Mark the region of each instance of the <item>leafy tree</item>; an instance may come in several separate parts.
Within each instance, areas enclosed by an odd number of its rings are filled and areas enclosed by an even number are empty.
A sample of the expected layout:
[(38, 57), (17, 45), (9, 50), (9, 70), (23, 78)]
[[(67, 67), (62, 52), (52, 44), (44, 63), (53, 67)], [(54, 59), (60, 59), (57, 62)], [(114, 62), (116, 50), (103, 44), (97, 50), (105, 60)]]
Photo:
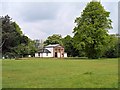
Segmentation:
[(48, 37), (46, 41), (44, 43), (45, 45), (54, 44), (58, 44), (63, 45), (62, 42), (62, 36), (58, 34), (53, 34), (53, 35)]
[(76, 27), (75, 27), (73, 32), (74, 34), (74, 41), (76, 42), (75, 47), (79, 49), (83, 48), (85, 52), (87, 57), (90, 58), (100, 58), (103, 54), (105, 51), (105, 47), (108, 45), (109, 39), (110, 38), (108, 33), (108, 29), (111, 29), (112, 28), (111, 23), (112, 22), (109, 18), (110, 12), (106, 11), (103, 6), (102, 6), (100, 2), (96, 2), (92, 1), (93, 2), (88, 3), (86, 7), (81, 14), (81, 16), (76, 18), (75, 23), (76, 23)]
[(27, 36), (23, 35), (21, 37), (20, 43), (22, 43), (26, 45), (28, 45), (30, 40)]
[[(0, 19), (0, 58), (2, 58), (2, 45), (4, 44), (2, 43), (2, 20)], [(1, 17), (0, 17), (1, 18)]]
[(22, 43), (17, 46), (13, 48), (13, 52), (15, 53), (15, 57), (19, 58), (20, 57), (25, 57), (29, 55), (31, 55), (33, 58), (36, 51), (35, 45), (33, 41), (29, 40), (28, 46), (27, 44), (24, 44)]
[(114, 58), (118, 57), (118, 44), (119, 46), (118, 42), (119, 44), (118, 39), (115, 35), (110, 35), (110, 39), (109, 43), (106, 47), (106, 50), (104, 55), (102, 56), (109, 58)]
[(35, 42), (31, 40), (30, 39), (28, 46), (28, 51), (29, 53), (28, 54), (32, 56), (33, 58), (34, 56), (34, 55), (37, 50), (37, 48), (35, 46)]
[(65, 52), (67, 52), (67, 54), (70, 58), (71, 57), (79, 56), (79, 50), (78, 50), (74, 47), (73, 38), (70, 36), (68, 35), (62, 39), (63, 45), (65, 49)]
[(18, 46), (13, 48), (14, 51), (16, 55), (14, 56), (19, 58), (20, 56), (21, 58), (27, 56), (29, 52), (28, 50), (30, 50), (27, 48), (29, 47), (24, 44), (19, 44)]
[(0, 19), (2, 22), (2, 42), (1, 46), (2, 48), (2, 52), (3, 56), (11, 58), (20, 57), (24, 57), (28, 55), (28, 54), (32, 54), (32, 56), (34, 51), (35, 53), (35, 49), (33, 43), (27, 36), (23, 35), (23, 34), (20, 27), (19, 26), (16, 22), (13, 22), (11, 18), (7, 15), (5, 17), (1, 16), (3, 17), (0, 17)]
[(117, 43), (118, 47), (117, 45), (118, 49), (118, 57), (120, 57), (120, 37), (118, 37), (118, 45)]
[[(2, 47), (2, 51), (3, 55), (7, 52), (11, 52), (12, 47), (14, 47), (20, 44), (20, 40), (21, 34), (18, 32), (20, 32), (20, 28), (18, 26), (14, 21), (14, 23), (12, 22), (10, 17), (8, 15), (4, 17), (1, 17), (0, 19), (2, 19), (2, 43), (3, 43)], [(15, 27), (16, 26), (18, 27)]]

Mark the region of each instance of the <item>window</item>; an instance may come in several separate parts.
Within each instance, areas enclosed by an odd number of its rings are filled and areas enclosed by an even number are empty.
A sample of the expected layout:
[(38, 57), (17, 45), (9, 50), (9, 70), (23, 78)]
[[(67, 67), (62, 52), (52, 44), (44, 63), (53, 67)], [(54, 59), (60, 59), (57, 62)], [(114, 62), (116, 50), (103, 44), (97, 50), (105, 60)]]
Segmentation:
[(46, 56), (48, 56), (48, 53), (46, 53)]

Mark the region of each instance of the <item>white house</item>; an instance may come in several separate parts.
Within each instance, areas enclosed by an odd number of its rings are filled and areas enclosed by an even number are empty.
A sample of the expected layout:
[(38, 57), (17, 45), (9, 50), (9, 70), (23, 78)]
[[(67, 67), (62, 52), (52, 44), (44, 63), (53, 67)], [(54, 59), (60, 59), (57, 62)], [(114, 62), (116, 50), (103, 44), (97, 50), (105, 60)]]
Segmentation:
[(42, 49), (40, 49), (36, 54), (35, 52), (35, 57), (53, 57), (60, 58), (67, 57), (67, 53), (64, 52), (64, 47), (58, 44), (54, 44), (46, 46)]

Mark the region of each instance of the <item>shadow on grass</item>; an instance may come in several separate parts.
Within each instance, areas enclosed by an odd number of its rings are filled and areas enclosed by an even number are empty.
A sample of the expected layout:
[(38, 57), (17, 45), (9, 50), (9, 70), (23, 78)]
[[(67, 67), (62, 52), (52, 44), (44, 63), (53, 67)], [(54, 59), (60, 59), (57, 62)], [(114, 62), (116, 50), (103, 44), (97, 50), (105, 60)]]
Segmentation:
[[(107, 60), (112, 59), (114, 58), (104, 58), (94, 59), (90, 59), (86, 57), (74, 57), (60, 58), (52, 58), (54, 57), (50, 58), (45, 58), (41, 57), (43, 58), (37, 57), (25, 57), (27, 58), (23, 57), (25, 58), (16, 58), (11, 60), (104, 60), (109, 59)], [(7, 60), (9, 59), (4, 59)]]
[(66, 57), (68, 58), (64, 58), (62, 59), (69, 60), (88, 60), (88, 58), (86, 57)]

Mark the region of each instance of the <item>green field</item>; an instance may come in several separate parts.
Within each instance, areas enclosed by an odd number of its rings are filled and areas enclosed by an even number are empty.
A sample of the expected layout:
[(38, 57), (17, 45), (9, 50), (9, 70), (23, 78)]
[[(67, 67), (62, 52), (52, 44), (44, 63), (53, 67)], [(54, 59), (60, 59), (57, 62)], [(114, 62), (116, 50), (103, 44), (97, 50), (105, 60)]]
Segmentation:
[(18, 60), (2, 60), (2, 76), (3, 74), (2, 81), (2, 87), (5, 88), (117, 88), (118, 86), (118, 59), (101, 59), (97, 60), (81, 59), (55, 59), (51, 58), (47, 59), (41, 58), (30, 58), (32, 59)]

